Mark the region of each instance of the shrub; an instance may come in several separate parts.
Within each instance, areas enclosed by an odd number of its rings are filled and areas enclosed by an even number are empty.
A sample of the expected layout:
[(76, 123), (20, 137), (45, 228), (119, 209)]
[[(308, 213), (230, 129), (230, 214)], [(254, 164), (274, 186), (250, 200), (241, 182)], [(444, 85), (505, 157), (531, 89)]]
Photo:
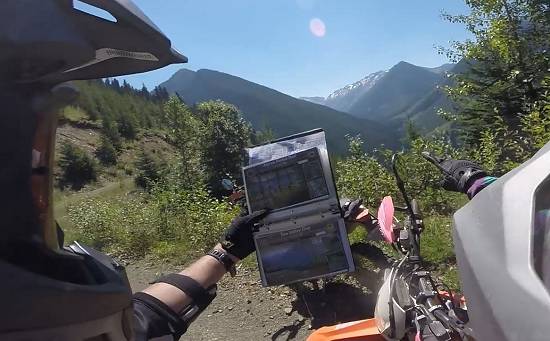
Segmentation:
[(64, 121), (75, 124), (79, 124), (87, 121), (88, 116), (82, 109), (70, 105), (65, 107), (60, 111), (59, 118), (62, 123)]
[(205, 251), (213, 246), (219, 239), (222, 232), (236, 213), (236, 209), (227, 203), (210, 198), (205, 190), (198, 188), (184, 192), (158, 185), (152, 189), (151, 194), (143, 194), (108, 200), (88, 200), (69, 207), (69, 216), (76, 229), (76, 237), (93, 246), (115, 255), (130, 258), (138, 258), (150, 253), (164, 259), (182, 260), (182, 257)]
[(92, 181), (95, 181), (97, 177), (97, 164), (86, 152), (74, 145), (67, 142), (62, 145), (61, 150), (61, 157), (59, 163), (62, 173), (60, 181), (61, 187), (70, 186), (74, 189), (80, 189), (86, 184)]
[[(422, 209), (427, 213), (435, 212), (441, 214), (448, 214), (457, 209), (464, 201), (461, 194), (457, 194), (445, 191), (438, 185), (442, 175), (435, 167), (423, 159), (421, 155), (422, 151), (429, 151), (438, 155), (448, 155), (452, 157), (459, 157), (459, 153), (443, 137), (427, 139), (420, 136), (413, 140), (408, 142), (411, 148), (400, 153), (399, 171), (404, 182), (407, 191), (411, 197), (419, 200)], [(399, 203), (401, 196), (395, 183), (394, 174), (390, 171), (392, 150), (381, 150), (372, 155), (368, 155), (363, 151), (361, 138), (353, 137), (349, 140), (349, 156), (337, 162), (335, 171), (337, 180), (337, 187), (341, 197), (362, 198), (367, 206), (376, 207), (384, 196), (390, 195)]]
[[(445, 280), (451, 280), (450, 286), (455, 290), (458, 286), (454, 256), (450, 222), (450, 215), (467, 201), (465, 195), (458, 193), (454, 193), (443, 190), (439, 184), (441, 173), (421, 156), (422, 151), (429, 151), (437, 155), (457, 158), (461, 156), (458, 150), (453, 148), (445, 137), (436, 135), (428, 138), (415, 135), (407, 142), (408, 148), (400, 153), (399, 171), (409, 196), (418, 200), (425, 219), (425, 230), (422, 235), (421, 248), (422, 256), (432, 266), (436, 265), (436, 275), (440, 275)], [(370, 156), (363, 151), (361, 138), (353, 137), (349, 139), (349, 156), (338, 161), (335, 168), (338, 190), (341, 197), (362, 198), (370, 209), (376, 209), (383, 196), (388, 195), (392, 196), (396, 205), (402, 205), (402, 198), (397, 188), (393, 174), (390, 170), (392, 151), (388, 150), (381, 150)], [(355, 255), (358, 261), (358, 266), (369, 268), (376, 257), (372, 250), (382, 250), (386, 255), (397, 256), (388, 245), (379, 243), (369, 242), (371, 247), (366, 259)], [(360, 245), (367, 242), (367, 235), (363, 229), (356, 229), (349, 237), (351, 243)]]
[(157, 182), (161, 179), (166, 166), (165, 162), (158, 157), (153, 154), (142, 149), (139, 154), (135, 165), (136, 171), (135, 182), (137, 186), (147, 189), (149, 189)]
[(107, 165), (115, 165), (117, 162), (117, 152), (114, 146), (110, 140), (104, 136), (102, 136), (100, 145), (97, 149), (95, 153), (96, 157), (99, 159), (102, 164)]
[(127, 139), (132, 140), (136, 138), (137, 132), (137, 127), (138, 125), (136, 121), (135, 115), (126, 113), (121, 115), (118, 121), (118, 130), (121, 136)]
[(105, 137), (112, 143), (116, 150), (120, 150), (122, 147), (122, 143), (120, 134), (116, 125), (110, 115), (105, 115), (102, 120), (102, 132)]

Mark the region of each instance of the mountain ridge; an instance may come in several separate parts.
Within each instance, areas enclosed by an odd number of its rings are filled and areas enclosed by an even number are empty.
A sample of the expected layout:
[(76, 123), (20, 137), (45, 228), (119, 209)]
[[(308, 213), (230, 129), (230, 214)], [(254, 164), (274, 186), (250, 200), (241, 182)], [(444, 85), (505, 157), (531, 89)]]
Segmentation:
[(421, 67), (405, 61), (401, 61), (386, 71), (380, 71), (372, 73), (358, 81), (337, 90), (323, 100), (314, 96), (315, 102), (349, 113), (357, 117), (375, 120), (402, 132), (406, 121), (410, 120), (423, 131), (428, 132), (443, 124), (444, 120), (437, 115), (437, 108), (450, 108), (450, 103), (439, 87), (448, 84), (447, 73), (458, 69), (457, 64), (448, 63), (435, 67)]
[(255, 129), (260, 130), (267, 128), (272, 129), (278, 137), (316, 128), (322, 128), (326, 131), (327, 141), (332, 150), (340, 154), (347, 152), (345, 135), (362, 135), (370, 149), (383, 144), (390, 146), (396, 146), (398, 140), (393, 132), (381, 124), (352, 116), (346, 113), (318, 104), (299, 99), (262, 85), (246, 80), (242, 78), (217, 71), (205, 69), (194, 71), (181, 69), (160, 85), (172, 94), (176, 93), (189, 105), (193, 105), (199, 102), (219, 99), (236, 105)]

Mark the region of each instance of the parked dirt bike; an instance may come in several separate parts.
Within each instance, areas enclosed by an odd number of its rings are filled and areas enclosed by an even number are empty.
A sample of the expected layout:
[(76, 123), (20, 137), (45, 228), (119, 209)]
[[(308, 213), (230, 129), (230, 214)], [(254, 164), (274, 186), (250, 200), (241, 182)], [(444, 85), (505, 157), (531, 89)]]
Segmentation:
[[(350, 322), (321, 328), (309, 336), (308, 341), (325, 341), (346, 340), (350, 341), (401, 340), (472, 340), (472, 330), (466, 326), (468, 319), (464, 300), (454, 296), (444, 284), (436, 282), (424, 267), (420, 252), (420, 237), (424, 227), (422, 217), (416, 199), (410, 199), (403, 182), (398, 168), (399, 154), (395, 154), (392, 159), (392, 168), (397, 184), (405, 203), (405, 207), (395, 207), (391, 197), (384, 197), (378, 211), (378, 224), (384, 240), (391, 245), (402, 257), (394, 262), (391, 268), (385, 270), (384, 281), (378, 294), (374, 318)], [(395, 211), (403, 212), (405, 216), (401, 225), (394, 217)], [(436, 165), (431, 155), (425, 153), (424, 157)]]

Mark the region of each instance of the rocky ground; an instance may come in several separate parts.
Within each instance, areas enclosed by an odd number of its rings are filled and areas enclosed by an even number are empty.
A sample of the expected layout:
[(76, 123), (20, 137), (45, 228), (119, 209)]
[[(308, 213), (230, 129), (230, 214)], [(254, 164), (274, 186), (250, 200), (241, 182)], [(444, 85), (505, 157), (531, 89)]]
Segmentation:
[[(306, 283), (289, 287), (285, 286), (265, 288), (261, 286), (257, 269), (240, 268), (235, 279), (227, 276), (218, 284), (218, 296), (202, 315), (194, 322), (182, 340), (206, 341), (221, 340), (305, 340), (315, 329), (328, 325), (372, 317), (376, 297), (374, 293), (380, 285), (380, 271), (361, 270), (350, 276), (340, 276), (329, 281), (320, 281), (316, 283)], [(182, 268), (182, 266), (155, 263), (144, 260), (127, 266), (127, 273), (134, 291), (141, 290), (157, 277)]]

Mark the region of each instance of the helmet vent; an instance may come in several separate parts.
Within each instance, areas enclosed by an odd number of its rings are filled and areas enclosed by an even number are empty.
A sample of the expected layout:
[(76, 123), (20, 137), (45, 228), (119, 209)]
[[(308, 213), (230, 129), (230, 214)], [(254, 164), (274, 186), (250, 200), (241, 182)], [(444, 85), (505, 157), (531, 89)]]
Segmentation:
[(117, 22), (117, 20), (112, 14), (107, 11), (103, 9), (79, 0), (73, 0), (73, 7), (74, 9), (89, 15), (102, 19), (112, 22)]

